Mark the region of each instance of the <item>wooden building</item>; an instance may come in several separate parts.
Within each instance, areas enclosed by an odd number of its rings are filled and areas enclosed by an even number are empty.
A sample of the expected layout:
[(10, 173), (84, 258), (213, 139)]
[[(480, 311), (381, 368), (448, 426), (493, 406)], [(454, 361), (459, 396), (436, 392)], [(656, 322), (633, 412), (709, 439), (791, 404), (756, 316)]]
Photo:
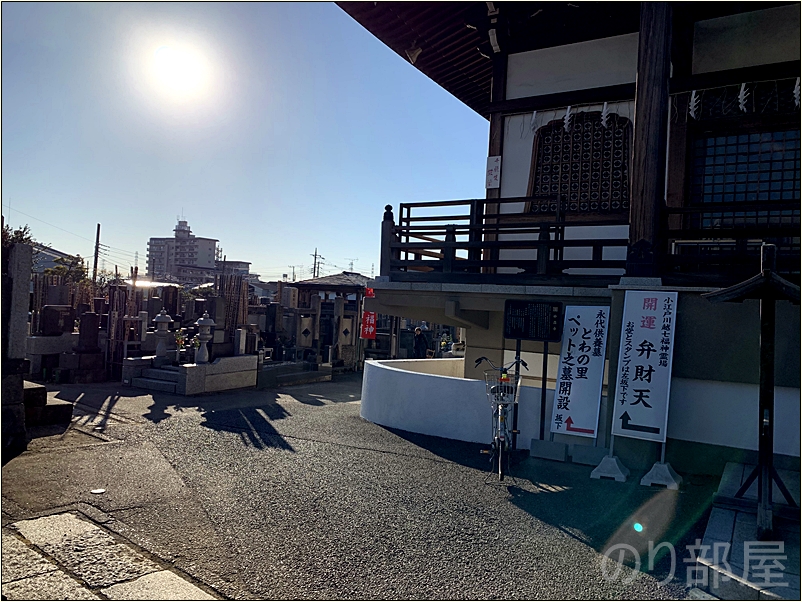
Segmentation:
[[(382, 221), (381, 271), (366, 309), (467, 328), (465, 377), (482, 377), (472, 368), (478, 356), (510, 360), (516, 343), (502, 336), (505, 299), (559, 300), (568, 305), (609, 305), (610, 313), (607, 373), (599, 429), (609, 437), (618, 353), (625, 290), (663, 290), (679, 292), (667, 456), (680, 469), (704, 456), (707, 470), (718, 473), (727, 459), (748, 458), (757, 449), (758, 317), (756, 302), (714, 306), (700, 295), (744, 280), (760, 272), (760, 244), (776, 244), (778, 273), (798, 285), (800, 281), (800, 4), (784, 2), (674, 3), (662, 2), (453, 2), (449, 3), (339, 2), (339, 6), (392, 50), (489, 121), (487, 197), (387, 206)], [(799, 466), (800, 315), (798, 305), (777, 304), (777, 453), (793, 466)], [(657, 452), (646, 441), (628, 440), (615, 450), (632, 467), (650, 467)], [(524, 343), (524, 354), (542, 354), (540, 343)]]

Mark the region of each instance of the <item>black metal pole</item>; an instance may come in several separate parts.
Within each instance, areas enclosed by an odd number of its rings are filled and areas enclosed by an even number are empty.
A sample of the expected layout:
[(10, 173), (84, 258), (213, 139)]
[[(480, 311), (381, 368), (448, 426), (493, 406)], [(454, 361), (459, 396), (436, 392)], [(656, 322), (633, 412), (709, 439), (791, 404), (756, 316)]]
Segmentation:
[(548, 356), (548, 342), (544, 342), (543, 347), (543, 357), (542, 370), (541, 391), (540, 416), (539, 438), (542, 442), (544, 438), (546, 396), (547, 382)]
[[(520, 388), (516, 389), (516, 397), (513, 409), (513, 421), (512, 448), (513, 450), (517, 449), (518, 411), (518, 401), (520, 397)], [(516, 361), (520, 361), (521, 349), (521, 340), (516, 338), (516, 355), (515, 357)], [(516, 363), (515, 370), (515, 379), (516, 387), (519, 387), (520, 367), (520, 363)]]
[(759, 460), (760, 472), (758, 482), (758, 505), (757, 526), (759, 539), (771, 538), (773, 529), (772, 504), (773, 443), (774, 435), (773, 415), (774, 411), (774, 362), (775, 340), (775, 300), (771, 298), (760, 298), (760, 376), (759, 406), (760, 416), (759, 447)]

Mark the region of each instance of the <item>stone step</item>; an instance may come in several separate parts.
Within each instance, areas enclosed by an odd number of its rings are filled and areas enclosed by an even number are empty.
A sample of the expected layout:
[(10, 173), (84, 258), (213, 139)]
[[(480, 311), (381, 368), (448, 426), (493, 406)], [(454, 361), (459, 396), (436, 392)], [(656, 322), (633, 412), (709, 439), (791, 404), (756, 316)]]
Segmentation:
[(303, 384), (332, 381), (332, 377), (330, 373), (325, 373), (310, 371), (305, 371), (305, 372), (294, 374), (286, 374), (276, 378), (276, 386), (286, 386), (298, 384)]
[(24, 388), (23, 397), (24, 405), (27, 407), (43, 407), (47, 405), (47, 390), (44, 385), (25, 381), (23, 381)]
[(276, 366), (275, 367), (269, 366), (264, 366), (261, 370), (265, 373), (278, 378), (285, 375), (304, 373), (308, 371), (308, 368), (301, 364), (294, 365)]
[(48, 425), (69, 424), (72, 418), (73, 404), (68, 401), (56, 399), (52, 399), (47, 402), (45, 406), (26, 406), (25, 410), (26, 416), (26, 427)]
[(171, 393), (175, 393), (176, 389), (176, 383), (168, 381), (142, 377), (132, 378), (132, 386), (138, 388), (154, 391), (158, 391)]
[(180, 375), (177, 369), (174, 371), (162, 368), (160, 369), (144, 369), (142, 372), (142, 377), (150, 379), (166, 381), (174, 383), (178, 382)]

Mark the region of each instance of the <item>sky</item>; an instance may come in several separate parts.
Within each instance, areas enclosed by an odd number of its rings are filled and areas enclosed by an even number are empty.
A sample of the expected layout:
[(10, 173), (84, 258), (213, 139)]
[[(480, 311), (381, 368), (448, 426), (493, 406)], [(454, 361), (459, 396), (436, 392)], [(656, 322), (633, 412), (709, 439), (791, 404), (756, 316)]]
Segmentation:
[(64, 252), (92, 257), (97, 224), (101, 223), (102, 267), (128, 271), (138, 253), (138, 268), (144, 273), (148, 238), (171, 235), (180, 214), (196, 236), (217, 238), (228, 260), (248, 261), (263, 280), (274, 280), (296, 268), (296, 279), (309, 278), (315, 249), (325, 258), (321, 274), (335, 273), (351, 267), (366, 275), (379, 272), (380, 228), (384, 205), (405, 202), (483, 198), (489, 123), (398, 56), (333, 3), (3, 3), (2, 8), (2, 205), (6, 223), (15, 228), (27, 224), (37, 240)]

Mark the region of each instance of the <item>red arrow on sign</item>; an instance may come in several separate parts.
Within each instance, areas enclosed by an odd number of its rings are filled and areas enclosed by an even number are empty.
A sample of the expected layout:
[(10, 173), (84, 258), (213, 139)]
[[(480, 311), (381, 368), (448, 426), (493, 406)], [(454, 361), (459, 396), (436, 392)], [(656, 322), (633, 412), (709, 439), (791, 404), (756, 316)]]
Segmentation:
[(566, 431), (569, 431), (590, 434), (594, 434), (594, 429), (589, 429), (575, 428), (571, 425), (573, 425), (573, 419), (569, 416), (565, 422), (566, 427)]

